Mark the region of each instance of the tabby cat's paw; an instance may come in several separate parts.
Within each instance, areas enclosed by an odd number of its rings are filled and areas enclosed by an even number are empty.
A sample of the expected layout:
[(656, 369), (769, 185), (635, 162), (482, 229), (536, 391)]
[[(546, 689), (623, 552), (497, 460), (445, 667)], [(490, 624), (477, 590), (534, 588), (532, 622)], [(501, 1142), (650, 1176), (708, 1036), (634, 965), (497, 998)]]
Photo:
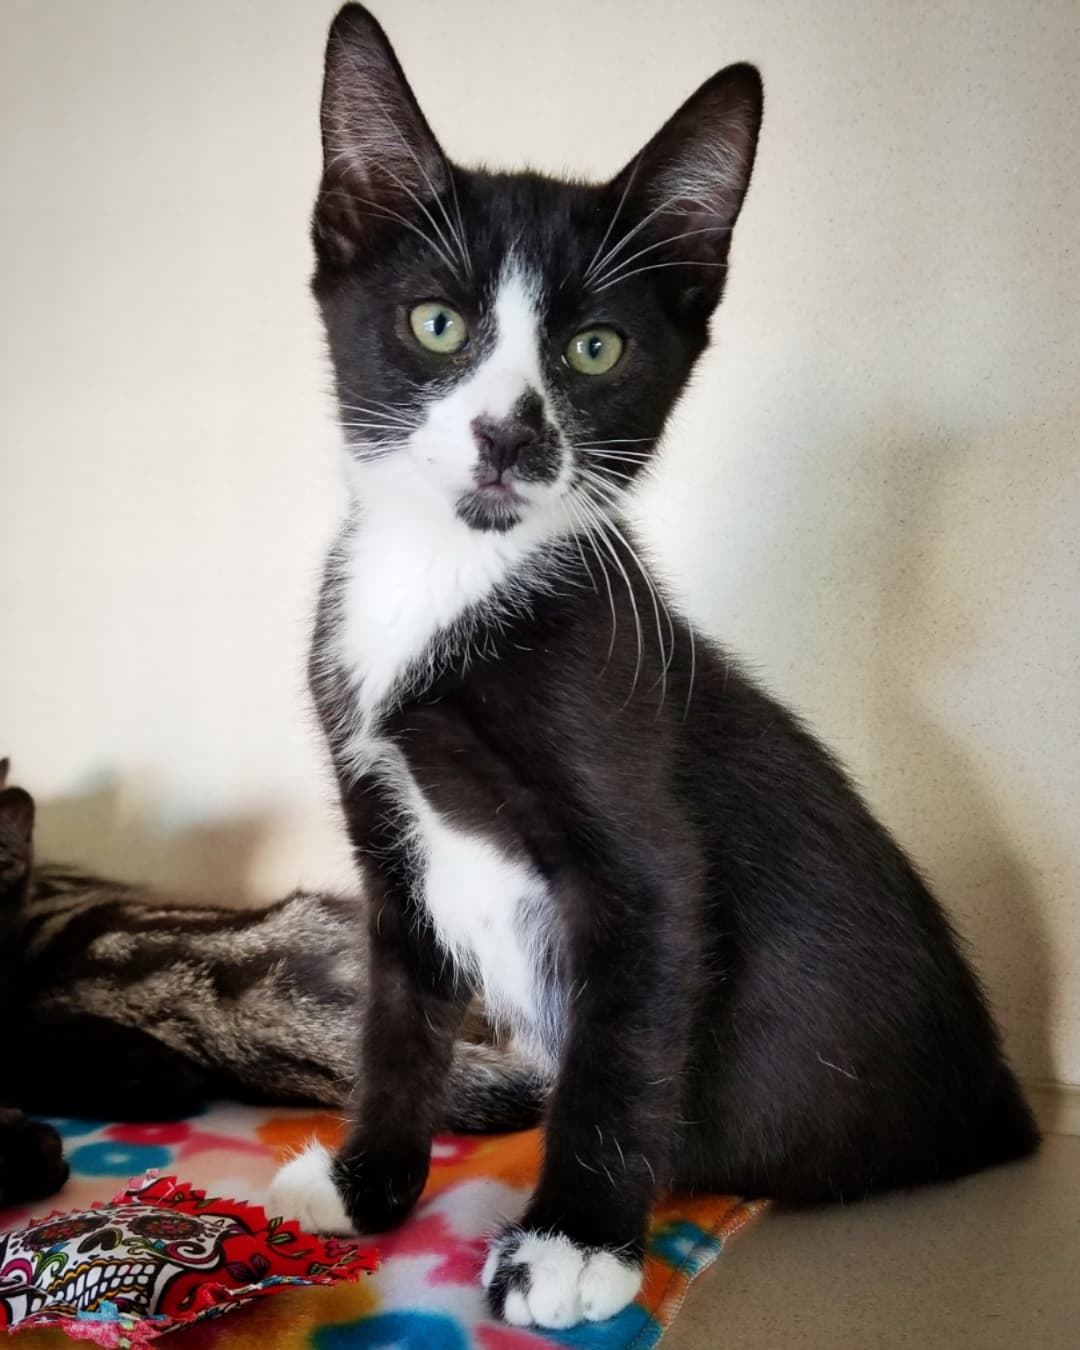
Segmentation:
[(20, 1111), (12, 1108), (0, 1108), (0, 1206), (43, 1199), (61, 1189), (69, 1176), (69, 1167), (62, 1155), (62, 1142), (55, 1129), (44, 1123), (29, 1119)]
[(563, 1234), (509, 1227), (491, 1244), (481, 1278), (493, 1311), (511, 1325), (561, 1329), (583, 1321), (602, 1321), (615, 1315), (632, 1301), (642, 1284), (642, 1266), (640, 1260), (602, 1248), (579, 1246)]
[(296, 1220), (305, 1232), (344, 1236), (353, 1235), (355, 1231), (333, 1178), (331, 1154), (320, 1144), (314, 1143), (284, 1164), (275, 1175), (271, 1183), (265, 1208), (268, 1214)]

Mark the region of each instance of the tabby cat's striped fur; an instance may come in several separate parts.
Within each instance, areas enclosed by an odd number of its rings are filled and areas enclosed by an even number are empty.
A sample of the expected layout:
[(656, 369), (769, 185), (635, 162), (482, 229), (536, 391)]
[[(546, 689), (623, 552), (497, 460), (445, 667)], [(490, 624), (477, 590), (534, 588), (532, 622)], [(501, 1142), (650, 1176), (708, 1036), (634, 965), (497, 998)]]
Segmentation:
[[(351, 900), (301, 891), (263, 909), (211, 908), (178, 903), (145, 888), (104, 880), (62, 865), (31, 865), (33, 801), (21, 788), (4, 788), (0, 777), (0, 943), (7, 954), (6, 1001), (14, 1018), (16, 1048), (5, 1066), (5, 1097), (19, 1108), (50, 1113), (152, 1119), (179, 1116), (218, 1096), (258, 1102), (343, 1105), (355, 1082), (355, 1008), (364, 983), (364, 957)], [(540, 1084), (512, 1051), (490, 1044), (477, 1025), (473, 1038), (459, 1044), (444, 1114), (447, 1128), (463, 1131), (513, 1128), (529, 1122), (539, 1107)], [(530, 1104), (523, 1113), (519, 1098), (524, 1086)]]

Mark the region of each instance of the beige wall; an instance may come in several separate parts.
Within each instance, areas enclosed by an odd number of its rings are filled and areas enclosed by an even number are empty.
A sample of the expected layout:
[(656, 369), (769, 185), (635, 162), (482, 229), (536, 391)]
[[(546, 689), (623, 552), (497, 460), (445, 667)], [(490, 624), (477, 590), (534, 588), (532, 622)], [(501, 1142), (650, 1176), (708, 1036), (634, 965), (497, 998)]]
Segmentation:
[[(649, 532), (696, 617), (736, 647), (832, 741), (934, 880), (972, 943), (1024, 1073), (1080, 1081), (1080, 582), (1080, 397), (1080, 10), (1075, 3), (754, 0), (536, 4), (386, 0), (380, 8), (435, 125), (454, 155), (602, 173), (616, 168), (700, 80), (731, 58), (757, 59), (768, 85), (766, 130), (713, 352), (673, 432), (665, 468), (643, 506)], [(4, 0), (0, 8), (0, 738), (40, 800), (42, 848), (121, 874), (247, 897), (348, 877), (302, 687), (304, 632), (320, 556), (340, 503), (324, 361), (308, 296), (306, 219), (317, 170), (316, 106), (327, 3)]]

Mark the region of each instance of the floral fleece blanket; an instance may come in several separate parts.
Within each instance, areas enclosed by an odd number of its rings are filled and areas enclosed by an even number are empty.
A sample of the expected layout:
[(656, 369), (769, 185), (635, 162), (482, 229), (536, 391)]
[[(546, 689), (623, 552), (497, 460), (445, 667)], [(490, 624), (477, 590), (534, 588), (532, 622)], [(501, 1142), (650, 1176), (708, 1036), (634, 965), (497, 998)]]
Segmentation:
[[(442, 1136), (436, 1141), (429, 1184), (415, 1212), (401, 1229), (377, 1239), (381, 1268), (355, 1283), (285, 1290), (221, 1319), (182, 1329), (160, 1342), (182, 1350), (493, 1350), (549, 1350), (553, 1343), (588, 1350), (646, 1350), (656, 1344), (677, 1313), (690, 1282), (716, 1259), (726, 1242), (763, 1207), (726, 1196), (663, 1197), (653, 1217), (644, 1287), (635, 1303), (611, 1320), (557, 1332), (522, 1331), (492, 1320), (477, 1282), (487, 1233), (523, 1210), (540, 1165), (539, 1131), (493, 1137)], [(222, 1105), (182, 1122), (138, 1125), (79, 1120), (57, 1121), (73, 1171), (66, 1188), (51, 1202), (2, 1212), (0, 1229), (19, 1227), (51, 1210), (79, 1210), (100, 1201), (149, 1168), (172, 1174), (212, 1196), (232, 1196), (261, 1205), (278, 1162), (316, 1137), (332, 1148), (343, 1129), (340, 1119), (330, 1114)], [(58, 1330), (32, 1330), (11, 1344), (22, 1350), (72, 1345)]]

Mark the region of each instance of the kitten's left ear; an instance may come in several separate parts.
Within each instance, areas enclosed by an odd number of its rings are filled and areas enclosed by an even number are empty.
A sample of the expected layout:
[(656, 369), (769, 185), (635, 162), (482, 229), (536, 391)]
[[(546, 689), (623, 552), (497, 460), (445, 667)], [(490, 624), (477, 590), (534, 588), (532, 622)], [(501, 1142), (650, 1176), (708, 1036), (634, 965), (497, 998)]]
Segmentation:
[[(762, 117), (763, 91), (760, 73), (750, 64), (736, 64), (719, 71), (689, 98), (608, 187), (620, 208), (624, 228), (612, 230), (613, 255), (597, 273), (599, 279), (638, 267), (671, 267), (662, 273), (680, 293), (684, 305), (709, 312), (720, 299), (732, 233), (750, 182)], [(620, 246), (616, 242), (630, 228), (634, 235)]]
[(320, 258), (331, 265), (347, 266), (378, 240), (411, 224), (430, 230), (423, 214), (449, 186), (449, 165), (416, 100), (387, 37), (376, 19), (360, 4), (346, 4), (333, 19), (327, 42), (321, 116), (324, 169), (314, 216), (314, 239)]

